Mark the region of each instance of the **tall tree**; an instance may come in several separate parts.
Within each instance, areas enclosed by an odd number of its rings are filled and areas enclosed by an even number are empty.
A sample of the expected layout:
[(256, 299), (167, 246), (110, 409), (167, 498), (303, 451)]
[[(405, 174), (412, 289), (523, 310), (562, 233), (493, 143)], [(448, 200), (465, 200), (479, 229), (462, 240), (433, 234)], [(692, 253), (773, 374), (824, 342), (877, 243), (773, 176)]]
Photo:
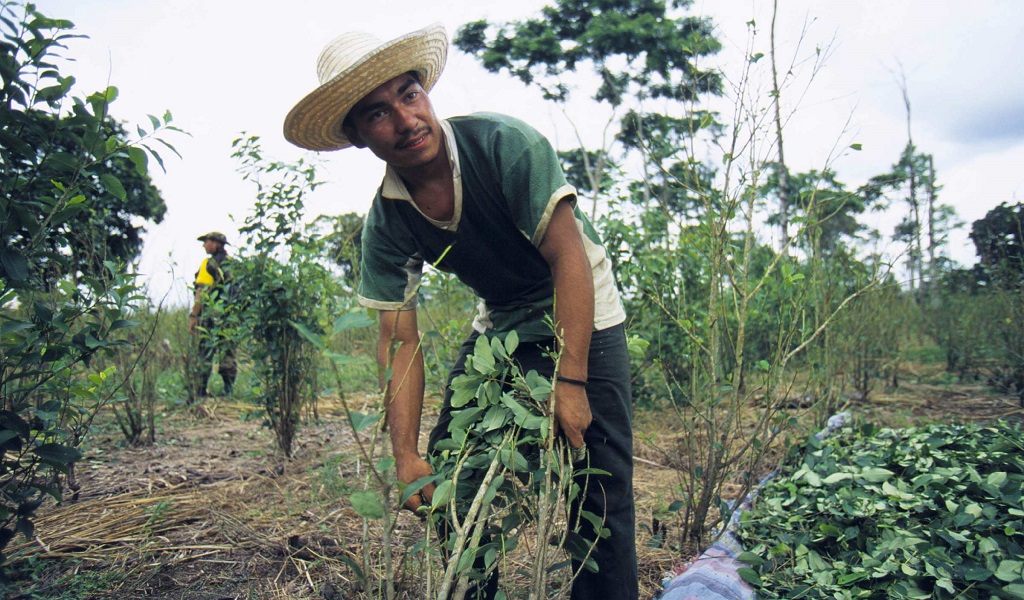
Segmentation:
[(943, 256), (950, 232), (962, 225), (952, 207), (940, 202), (938, 193), (943, 187), (938, 184), (933, 155), (918, 152), (916, 147), (908, 144), (904, 149), (898, 162), (893, 165), (890, 171), (873, 177), (858, 191), (868, 207), (884, 209), (894, 201), (901, 201), (905, 203), (907, 211), (894, 230), (893, 239), (907, 244), (907, 264), (911, 289), (923, 288), (926, 277), (934, 281), (948, 265), (948, 260)]
[(931, 185), (928, 167), (930, 155), (919, 153), (913, 143), (908, 143), (901, 154), (898, 162), (893, 165), (890, 171), (873, 177), (861, 188), (860, 193), (868, 204), (880, 208), (886, 208), (895, 200), (906, 202), (907, 212), (894, 229), (893, 239), (907, 244), (907, 257), (908, 281), (911, 289), (919, 288), (923, 277), (922, 222), (920, 217), (919, 190), (923, 181), (926, 187)]
[[(919, 151), (913, 142), (911, 122), (911, 104), (906, 78), (901, 72), (898, 80), (906, 112), (908, 140), (898, 161), (890, 171), (871, 178), (861, 191), (868, 204), (883, 203), (887, 205), (894, 199), (901, 199), (906, 203), (907, 212), (894, 229), (894, 239), (907, 244), (907, 260), (910, 288), (924, 288), (925, 279), (937, 280), (943, 264), (942, 247), (947, 243), (949, 231), (960, 226), (952, 207), (939, 203), (938, 193), (943, 187), (938, 185), (933, 156)], [(927, 248), (924, 241), (927, 237)]]
[[(906, 170), (907, 196), (910, 212), (908, 217), (904, 219), (902, 229), (898, 227), (897, 232), (902, 234), (911, 247), (910, 257), (917, 269), (919, 286), (922, 282), (923, 276), (922, 263), (923, 259), (922, 242), (922, 231), (918, 195), (919, 173), (922, 173), (928, 159), (916, 156), (912, 133), (911, 105), (906, 78), (901, 67), (900, 80), (900, 87), (906, 111), (906, 122), (908, 139), (905, 151), (906, 157), (903, 161)], [(911, 272), (911, 290), (914, 286), (913, 266)]]
[[(709, 19), (682, 14), (692, 0), (560, 0), (542, 9), (540, 17), (496, 25), (483, 20), (469, 23), (460, 28), (454, 41), (457, 48), (474, 56), (491, 72), (504, 72), (541, 91), (544, 97), (565, 107), (576, 89), (589, 89), (589, 97), (610, 110), (611, 139), (605, 138), (599, 148), (572, 155), (587, 173), (586, 188), (598, 199), (606, 192), (611, 180), (605, 173), (623, 163), (625, 154), (635, 150), (646, 156), (644, 172), (652, 179), (664, 179), (665, 157), (685, 154), (686, 145), (678, 140), (690, 138), (715, 123), (712, 115), (691, 109), (705, 94), (721, 94), (722, 84), (720, 73), (699, 67), (700, 60), (720, 50)], [(646, 101), (691, 105), (684, 118), (669, 118), (644, 109)]]

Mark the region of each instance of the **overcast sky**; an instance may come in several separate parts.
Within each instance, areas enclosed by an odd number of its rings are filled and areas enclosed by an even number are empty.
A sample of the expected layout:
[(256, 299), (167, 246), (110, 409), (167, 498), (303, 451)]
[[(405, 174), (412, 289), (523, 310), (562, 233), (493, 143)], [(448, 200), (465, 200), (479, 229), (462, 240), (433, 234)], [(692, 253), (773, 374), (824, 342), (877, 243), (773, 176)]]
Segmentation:
[[(172, 112), (175, 124), (192, 136), (169, 136), (183, 158), (164, 153), (167, 171), (152, 174), (169, 208), (163, 224), (149, 227), (140, 269), (148, 278), (151, 296), (178, 304), (188, 302), (187, 286), (205, 253), (194, 237), (208, 230), (222, 230), (233, 240), (252, 203), (255, 190), (238, 176), (229, 144), (243, 133), (261, 136), (268, 156), (289, 161), (312, 155), (289, 145), (280, 134), (284, 116), (296, 101), (316, 86), (315, 61), (323, 45), (345, 30), (362, 29), (387, 39), (438, 21), (452, 34), (460, 24), (483, 17), (496, 22), (533, 16), (546, 3), (540, 0), (402, 0), (367, 2), (345, 0), (38, 0), (35, 5), (47, 16), (70, 19), (87, 39), (72, 40), (68, 54), (76, 59), (64, 72), (77, 76), (77, 96), (114, 84), (121, 91), (112, 115), (129, 123), (149, 124), (146, 115)], [(832, 43), (830, 58), (799, 103), (787, 128), (787, 161), (793, 171), (820, 169), (833, 147), (861, 143), (862, 151), (845, 153), (831, 166), (850, 189), (889, 169), (907, 142), (907, 121), (897, 73), (904, 73), (912, 106), (912, 133), (919, 150), (934, 155), (942, 202), (953, 206), (967, 226), (953, 238), (950, 255), (963, 265), (976, 261), (967, 234), (971, 223), (1002, 202), (1024, 202), (1024, 80), (1016, 42), (1024, 38), (1024, 3), (1013, 0), (977, 0), (968, 4), (952, 0), (781, 0), (776, 34), (780, 57), (794, 54), (803, 31), (802, 55)], [(483, 110), (509, 113), (529, 121), (565, 150), (575, 142), (560, 112), (518, 83), (486, 72), (471, 59), (452, 49), (446, 71), (431, 96), (441, 117)], [(309, 216), (367, 211), (384, 166), (366, 151), (349, 150), (321, 155), (320, 178), (331, 183), (316, 191), (307, 204)], [(754, 20), (759, 30), (752, 50), (767, 53), (770, 1), (696, 0), (691, 12), (712, 17), (725, 48), (717, 60), (735, 74), (748, 45), (748, 22)], [(892, 224), (879, 220), (873, 223), (888, 237)]]

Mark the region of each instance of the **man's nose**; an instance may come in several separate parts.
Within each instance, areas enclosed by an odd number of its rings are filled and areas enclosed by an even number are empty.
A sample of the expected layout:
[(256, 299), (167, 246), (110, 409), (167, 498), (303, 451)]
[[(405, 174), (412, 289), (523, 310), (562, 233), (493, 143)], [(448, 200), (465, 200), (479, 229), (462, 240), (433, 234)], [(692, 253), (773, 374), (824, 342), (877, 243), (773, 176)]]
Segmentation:
[(395, 110), (395, 120), (396, 128), (400, 131), (414, 130), (419, 120), (413, 111), (403, 107), (400, 107)]

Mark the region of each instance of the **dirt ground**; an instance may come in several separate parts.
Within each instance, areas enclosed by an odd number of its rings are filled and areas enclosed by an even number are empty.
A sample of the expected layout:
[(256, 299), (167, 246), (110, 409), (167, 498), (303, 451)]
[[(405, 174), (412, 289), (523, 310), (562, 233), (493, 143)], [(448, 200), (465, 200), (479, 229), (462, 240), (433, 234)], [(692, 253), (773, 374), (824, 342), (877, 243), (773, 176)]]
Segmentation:
[[(274, 450), (273, 434), (257, 420), (241, 420), (248, 407), (240, 401), (210, 401), (203, 415), (182, 409), (165, 415), (159, 420), (156, 445), (125, 449), (120, 434), (108, 423), (91, 439), (76, 473), (81, 489), (61, 505), (46, 505), (38, 512), (34, 540), (15, 539), (7, 553), (20, 579), (8, 583), (4, 598), (232, 599), (237, 598), (339, 599), (372, 597), (359, 586), (356, 568), (362, 560), (363, 538), (380, 541), (382, 533), (374, 522), (364, 534), (364, 522), (349, 506), (346, 498), (366, 477), (352, 433), (336, 400), (319, 402), (319, 423), (302, 426), (292, 460), (283, 460)], [(1015, 399), (993, 395), (981, 385), (907, 384), (895, 391), (873, 393), (869, 401), (850, 406), (856, 418), (896, 427), (944, 419), (967, 420), (1021, 417), (1024, 412)], [(672, 440), (671, 418), (658, 412), (638, 411), (636, 427), (636, 496), (642, 599), (656, 596), (665, 573), (690, 558), (665, 548), (649, 548), (654, 515), (676, 498), (677, 474), (665, 466), (665, 453), (652, 450), (648, 439)], [(406, 598), (420, 598), (423, 588), (417, 558), (405, 563), (406, 549), (423, 540), (424, 524), (405, 511), (399, 515), (391, 550)], [(380, 544), (368, 550), (380, 554)]]

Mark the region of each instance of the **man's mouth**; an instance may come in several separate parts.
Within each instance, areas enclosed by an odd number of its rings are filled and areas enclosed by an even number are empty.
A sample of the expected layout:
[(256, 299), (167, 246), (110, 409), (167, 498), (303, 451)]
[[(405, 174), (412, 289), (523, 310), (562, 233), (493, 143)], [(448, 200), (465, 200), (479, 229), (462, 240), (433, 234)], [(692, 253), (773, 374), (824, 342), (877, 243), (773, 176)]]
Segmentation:
[(426, 128), (422, 130), (414, 133), (407, 138), (398, 145), (398, 149), (414, 149), (425, 143), (428, 137), (431, 132), (429, 128)]

